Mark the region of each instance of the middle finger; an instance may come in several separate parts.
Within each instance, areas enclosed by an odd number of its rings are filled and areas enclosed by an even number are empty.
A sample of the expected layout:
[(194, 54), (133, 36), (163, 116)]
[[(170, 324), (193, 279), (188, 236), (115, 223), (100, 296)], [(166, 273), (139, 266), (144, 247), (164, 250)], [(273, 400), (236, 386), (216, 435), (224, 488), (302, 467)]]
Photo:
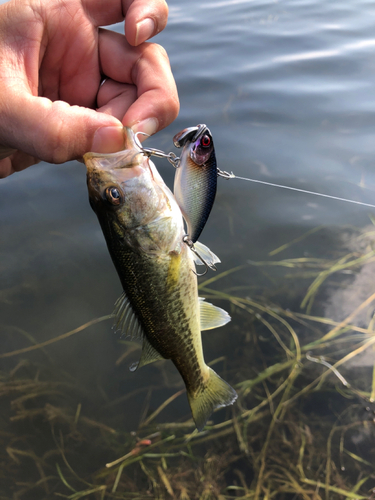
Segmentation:
[(178, 113), (179, 105), (177, 91), (166, 53), (158, 44), (144, 43), (137, 47), (130, 46), (123, 35), (102, 29), (99, 34), (99, 54), (102, 72), (108, 77), (118, 82), (137, 86), (137, 99), (127, 112), (123, 121), (124, 125), (131, 126), (149, 118), (157, 118), (161, 128), (165, 127), (175, 119)]

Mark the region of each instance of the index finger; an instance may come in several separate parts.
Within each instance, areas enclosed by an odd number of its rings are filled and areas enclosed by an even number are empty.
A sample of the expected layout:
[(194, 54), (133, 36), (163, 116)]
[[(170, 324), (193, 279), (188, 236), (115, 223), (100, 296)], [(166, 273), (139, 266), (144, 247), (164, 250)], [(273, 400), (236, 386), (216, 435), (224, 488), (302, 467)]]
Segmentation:
[(164, 29), (167, 23), (168, 13), (168, 7), (165, 0), (105, 0), (82, 0), (82, 6), (96, 27), (105, 26), (119, 22), (125, 19), (125, 29), (126, 37), (129, 43), (134, 46), (138, 45), (155, 35)]

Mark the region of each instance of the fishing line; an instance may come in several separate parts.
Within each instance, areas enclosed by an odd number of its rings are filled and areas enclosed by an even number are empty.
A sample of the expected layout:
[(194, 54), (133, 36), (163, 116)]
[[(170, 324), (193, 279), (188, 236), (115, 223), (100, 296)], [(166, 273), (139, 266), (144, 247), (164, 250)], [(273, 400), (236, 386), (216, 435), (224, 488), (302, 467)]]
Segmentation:
[[(311, 195), (318, 196), (331, 199), (368, 207), (375, 208), (374, 204), (367, 203), (330, 195), (292, 187), (255, 179), (241, 177), (229, 172), (223, 171), (217, 168), (217, 175), (227, 180), (232, 179), (237, 179), (260, 184), (289, 190)], [(180, 158), (173, 153), (166, 153), (160, 150), (149, 148), (144, 148), (138, 141), (138, 146), (147, 157), (154, 156), (165, 158), (176, 168), (179, 168), (179, 164)], [(140, 131), (136, 135), (141, 133)]]
[(331, 195), (324, 194), (298, 188), (282, 185), (277, 184), (259, 180), (241, 177), (231, 173), (221, 171), (220, 172), (218, 168), (218, 175), (226, 179), (238, 179), (251, 182), (290, 190), (312, 195), (323, 197), (354, 204), (375, 208), (375, 205), (358, 201), (343, 198)]

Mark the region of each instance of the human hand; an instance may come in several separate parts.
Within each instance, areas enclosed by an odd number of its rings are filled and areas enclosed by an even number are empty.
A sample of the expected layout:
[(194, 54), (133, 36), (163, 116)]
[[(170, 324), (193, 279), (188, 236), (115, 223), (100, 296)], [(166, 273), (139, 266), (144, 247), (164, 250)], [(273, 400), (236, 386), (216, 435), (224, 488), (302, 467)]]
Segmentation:
[[(171, 123), (178, 115), (179, 105), (176, 87), (164, 49), (156, 44), (143, 42), (163, 30), (167, 22), (168, 8), (164, 0), (12, 0), (0, 6), (0, 178), (43, 160), (52, 163), (60, 163), (80, 157), (88, 151), (107, 153), (123, 149), (123, 125), (151, 135)], [(97, 27), (119, 22), (125, 18), (126, 36)]]

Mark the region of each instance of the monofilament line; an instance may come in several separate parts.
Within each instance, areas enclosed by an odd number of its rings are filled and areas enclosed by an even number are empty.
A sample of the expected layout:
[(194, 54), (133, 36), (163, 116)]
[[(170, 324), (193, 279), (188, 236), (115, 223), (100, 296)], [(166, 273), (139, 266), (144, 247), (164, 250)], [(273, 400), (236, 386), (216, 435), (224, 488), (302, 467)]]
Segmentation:
[(323, 197), (354, 204), (375, 208), (375, 205), (358, 201), (343, 198), (325, 194), (310, 191), (293, 187), (282, 185), (277, 184), (264, 181), (247, 178), (240, 177), (232, 173), (230, 179), (234, 178), (247, 181), (266, 185), (290, 190), (300, 192), (307, 194)]

